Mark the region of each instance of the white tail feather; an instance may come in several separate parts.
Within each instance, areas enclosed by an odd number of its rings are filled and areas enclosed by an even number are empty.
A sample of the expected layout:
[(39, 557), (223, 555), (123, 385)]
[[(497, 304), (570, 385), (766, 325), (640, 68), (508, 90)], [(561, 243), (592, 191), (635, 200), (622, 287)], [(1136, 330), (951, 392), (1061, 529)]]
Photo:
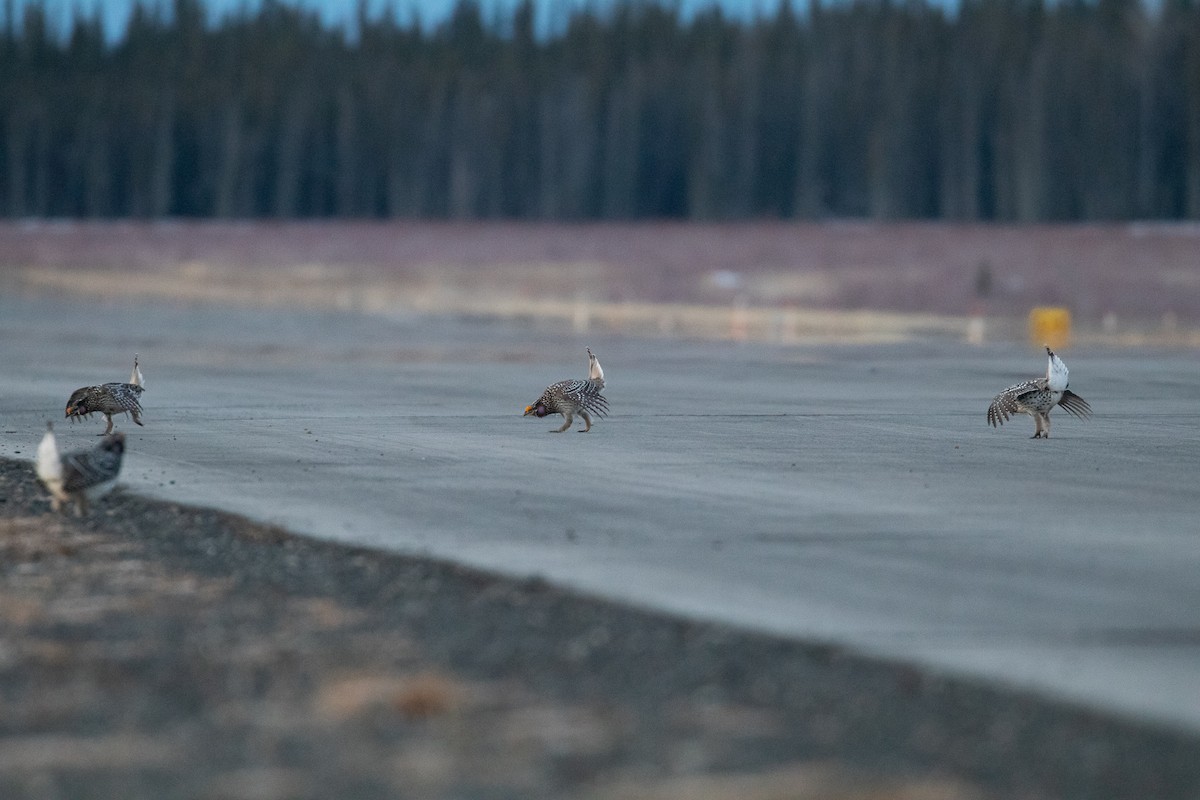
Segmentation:
[(604, 373), (596, 355), (591, 352), (587, 347), (589, 358), (589, 379), (595, 381), (604, 382)]
[(51, 424), (47, 422), (47, 430), (38, 447), (36, 466), (36, 474), (51, 496), (51, 502), (53, 510), (58, 510), (63, 502), (67, 500), (67, 495), (63, 487), (64, 475), (63, 465)]
[(1067, 388), (1068, 384), (1069, 371), (1064, 362), (1047, 346), (1048, 362), (1047, 377), (1049, 390), (1061, 392)]
[(130, 384), (138, 386), (145, 387), (144, 378), (139, 367), (138, 354), (135, 353), (135, 358), (133, 368), (129, 382)]
[(62, 463), (54, 433), (50, 424), (48, 422), (46, 431), (39, 445), (37, 453), (36, 471), (38, 476), (44, 483), (57, 482), (61, 483), (63, 471)]

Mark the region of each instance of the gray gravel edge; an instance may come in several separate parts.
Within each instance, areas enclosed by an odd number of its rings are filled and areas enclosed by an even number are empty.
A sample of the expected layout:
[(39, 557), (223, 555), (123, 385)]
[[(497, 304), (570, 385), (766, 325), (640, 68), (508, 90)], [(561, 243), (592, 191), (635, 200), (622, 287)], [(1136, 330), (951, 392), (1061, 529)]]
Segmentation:
[[(953, 797), (1200, 798), (1200, 737), (817, 645), (665, 616), (566, 592), (541, 580), (513, 580), (456, 565), (308, 539), (226, 513), (150, 500), (118, 490), (82, 520), (53, 516), (27, 462), (0, 461), (0, 797), (537, 797), (699, 796), (677, 783), (680, 776), (713, 778), (708, 795), (772, 796), (718, 782), (717, 775), (778, 776), (801, 765), (830, 765), (839, 778), (812, 796), (850, 796), (864, 780), (883, 797), (902, 797), (931, 780)], [(383, 703), (359, 699), (346, 675), (435, 676), (425, 695), (397, 677)], [(122, 758), (78, 757), (81, 741), (126, 743)], [(41, 760), (39, 742), (63, 742), (76, 758)], [(128, 757), (155, 741), (180, 745), (154, 759)]]

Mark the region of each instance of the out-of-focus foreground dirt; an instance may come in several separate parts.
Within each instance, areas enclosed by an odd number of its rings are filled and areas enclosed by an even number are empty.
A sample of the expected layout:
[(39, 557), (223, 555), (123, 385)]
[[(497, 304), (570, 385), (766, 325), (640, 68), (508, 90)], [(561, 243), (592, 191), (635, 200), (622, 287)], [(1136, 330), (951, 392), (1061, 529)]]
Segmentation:
[(1197, 738), (862, 658), (841, 651), (644, 613), (571, 595), (539, 581), (502, 579), (452, 565), (311, 541), (222, 514), (114, 493), (82, 520), (52, 514), (28, 463), (0, 461), (0, 798), (172, 798), (559, 798), (693, 800), (969, 800), (973, 798), (1194, 798), (1200, 787)]
[(0, 461), (0, 795), (9, 800), (29, 798), (215, 799), (394, 798), (861, 800), (1016, 798), (1193, 798), (1200, 788), (1196, 738), (854, 656), (842, 651), (649, 614), (567, 594), (540, 581), (513, 581), (450, 565), (302, 539), (231, 516), (114, 493), (83, 519), (53, 515), (28, 463)]

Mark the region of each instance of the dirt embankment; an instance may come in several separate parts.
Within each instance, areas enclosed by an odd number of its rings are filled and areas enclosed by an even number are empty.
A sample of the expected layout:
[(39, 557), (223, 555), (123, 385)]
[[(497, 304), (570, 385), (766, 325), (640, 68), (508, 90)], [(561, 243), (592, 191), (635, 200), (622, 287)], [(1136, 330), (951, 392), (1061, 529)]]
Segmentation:
[(653, 615), (564, 593), (540, 581), (507, 580), (455, 566), (301, 539), (224, 514), (146, 500), (120, 492), (101, 502), (87, 520), (52, 515), (27, 463), (0, 461), (0, 796), (7, 798), (113, 797), (134, 798), (655, 798), (681, 800), (1024, 798), (1195, 798), (1200, 792), (1197, 738), (856, 657), (840, 651)]

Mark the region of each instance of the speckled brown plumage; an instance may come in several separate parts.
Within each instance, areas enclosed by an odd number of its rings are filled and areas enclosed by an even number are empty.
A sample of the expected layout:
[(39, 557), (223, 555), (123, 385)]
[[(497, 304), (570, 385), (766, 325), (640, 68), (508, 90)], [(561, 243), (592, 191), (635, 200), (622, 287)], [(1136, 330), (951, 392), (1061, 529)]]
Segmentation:
[(581, 432), (589, 432), (592, 424), (591, 414), (603, 419), (608, 413), (608, 403), (601, 393), (604, 386), (603, 372), (596, 357), (589, 349), (589, 379), (569, 379), (557, 382), (546, 388), (537, 401), (525, 408), (524, 416), (532, 415), (540, 418), (553, 414), (563, 414), (566, 422), (554, 432), (563, 432), (570, 428), (576, 414), (582, 417), (586, 426)]
[(128, 413), (137, 425), (142, 426), (140, 397), (144, 390), (143, 380), (136, 355), (130, 382), (126, 383), (114, 382), (77, 389), (71, 396), (66, 406), (65, 417), (72, 420), (85, 419), (96, 413), (102, 414), (108, 423), (103, 435), (111, 434), (113, 427), (113, 415)]
[(119, 474), (124, 453), (125, 437), (123, 433), (108, 435), (94, 448), (60, 455), (52, 429), (48, 424), (47, 431), (39, 447), (36, 469), (39, 478), (50, 493), (52, 509), (58, 511), (64, 503), (73, 502), (79, 514), (86, 513), (88, 500), (101, 496), (112, 488)]
[(1087, 419), (1093, 414), (1090, 406), (1083, 398), (1067, 389), (1068, 371), (1064, 363), (1047, 346), (1048, 364), (1046, 377), (1026, 381), (1009, 387), (994, 398), (987, 411), (987, 420), (994, 427), (1002, 424), (1014, 415), (1023, 413), (1032, 416), (1035, 422), (1035, 435), (1031, 438), (1049, 438), (1050, 424), (1049, 411), (1058, 404), (1072, 415), (1080, 419)]

